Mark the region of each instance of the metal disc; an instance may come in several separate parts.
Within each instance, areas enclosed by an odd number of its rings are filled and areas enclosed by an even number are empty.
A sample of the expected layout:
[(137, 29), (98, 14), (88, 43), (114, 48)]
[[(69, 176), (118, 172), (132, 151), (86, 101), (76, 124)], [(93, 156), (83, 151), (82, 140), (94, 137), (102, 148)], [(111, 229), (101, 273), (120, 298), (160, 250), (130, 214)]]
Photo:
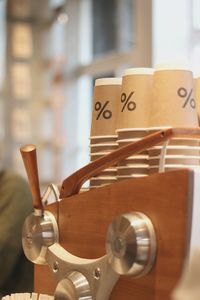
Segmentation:
[(56, 288), (55, 294), (54, 296), (55, 300), (92, 300), (92, 297), (88, 281), (82, 273), (75, 271), (70, 273), (67, 277), (61, 280), (58, 284)]
[(132, 275), (136, 277), (140, 277), (149, 272), (153, 264), (155, 258), (156, 250), (156, 241), (153, 226), (151, 222), (144, 214), (137, 212), (132, 213), (123, 215), (116, 217), (110, 225), (107, 232), (106, 241), (106, 248), (108, 257), (108, 261), (116, 272), (121, 275)]
[(58, 230), (56, 220), (52, 214), (48, 212), (44, 212), (44, 216), (42, 217), (38, 215), (33, 213), (27, 217), (24, 223), (22, 231), (22, 244), (24, 252), (27, 258), (31, 261), (38, 264), (46, 264), (45, 258), (47, 247), (53, 244), (58, 241)]

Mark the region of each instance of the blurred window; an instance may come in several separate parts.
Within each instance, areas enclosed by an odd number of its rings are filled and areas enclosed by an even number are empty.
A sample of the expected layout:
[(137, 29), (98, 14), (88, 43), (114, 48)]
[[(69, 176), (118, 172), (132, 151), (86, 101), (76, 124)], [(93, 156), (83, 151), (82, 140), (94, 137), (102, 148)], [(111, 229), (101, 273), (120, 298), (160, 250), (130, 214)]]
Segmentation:
[(126, 51), (130, 50), (133, 46), (134, 39), (133, 30), (133, 12), (134, 0), (126, 0), (122, 1), (118, 0), (97, 0), (92, 0), (92, 12), (93, 34), (93, 53), (94, 57), (107, 53), (111, 51)]

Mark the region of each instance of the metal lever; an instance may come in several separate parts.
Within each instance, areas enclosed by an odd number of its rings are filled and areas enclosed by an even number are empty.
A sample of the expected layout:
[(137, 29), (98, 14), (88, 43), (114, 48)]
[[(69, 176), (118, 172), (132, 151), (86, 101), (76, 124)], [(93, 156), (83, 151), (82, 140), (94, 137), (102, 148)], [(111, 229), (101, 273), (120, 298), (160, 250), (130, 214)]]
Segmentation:
[(40, 215), (44, 214), (43, 213), (43, 205), (41, 199), (40, 189), (39, 182), (38, 171), (37, 162), (36, 149), (35, 145), (29, 144), (21, 147), (20, 150), (23, 160), (26, 171), (28, 178), (32, 194), (34, 207), (35, 211)]

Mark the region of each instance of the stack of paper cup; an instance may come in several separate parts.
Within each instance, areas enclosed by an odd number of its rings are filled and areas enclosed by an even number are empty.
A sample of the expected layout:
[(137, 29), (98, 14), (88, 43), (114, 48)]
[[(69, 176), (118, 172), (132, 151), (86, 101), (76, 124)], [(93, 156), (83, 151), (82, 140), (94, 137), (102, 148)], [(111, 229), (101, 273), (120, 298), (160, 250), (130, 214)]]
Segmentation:
[(197, 111), (199, 122), (200, 120), (200, 76), (198, 76), (195, 80), (195, 91), (196, 101)]
[[(153, 79), (149, 128), (149, 133), (153, 133), (168, 127), (199, 127), (196, 105), (195, 96), (193, 74), (191, 70), (189, 70), (187, 66), (175, 64), (163, 64), (155, 66), (156, 67)], [(156, 173), (160, 171), (166, 171), (178, 168), (194, 167), (199, 165), (199, 145), (198, 141), (190, 138), (175, 138), (170, 140), (163, 151), (163, 145), (156, 146), (149, 150), (149, 173)]]
[[(119, 147), (127, 145), (132, 142), (135, 142), (146, 136), (148, 134), (149, 114), (150, 106), (149, 99), (151, 94), (152, 86), (153, 74), (154, 70), (150, 68), (132, 68), (124, 71), (124, 75), (122, 79), (122, 88), (119, 107), (118, 110), (118, 118), (117, 129), (118, 143)], [(134, 155), (120, 162), (117, 167), (117, 179), (120, 180), (126, 179), (134, 177), (140, 177), (148, 175), (148, 151), (145, 151), (137, 155)]]
[[(94, 93), (93, 100), (93, 108), (91, 129), (90, 146), (90, 154), (91, 162), (114, 150), (118, 148), (116, 132), (117, 112), (118, 98), (119, 100), (121, 89), (121, 78), (100, 78), (95, 81)], [(93, 188), (112, 183), (116, 181), (116, 166), (113, 166), (103, 171), (96, 176), (91, 178), (90, 183), (90, 188)]]

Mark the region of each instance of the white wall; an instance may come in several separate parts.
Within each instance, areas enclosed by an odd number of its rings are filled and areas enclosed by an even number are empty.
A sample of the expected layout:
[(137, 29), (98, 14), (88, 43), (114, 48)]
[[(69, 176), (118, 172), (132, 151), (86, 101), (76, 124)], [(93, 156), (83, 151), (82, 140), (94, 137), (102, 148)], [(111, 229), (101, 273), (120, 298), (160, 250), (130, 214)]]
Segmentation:
[(191, 41), (192, 19), (192, 0), (153, 0), (153, 64), (172, 61), (179, 62), (186, 60), (190, 63), (192, 62), (191, 53)]

